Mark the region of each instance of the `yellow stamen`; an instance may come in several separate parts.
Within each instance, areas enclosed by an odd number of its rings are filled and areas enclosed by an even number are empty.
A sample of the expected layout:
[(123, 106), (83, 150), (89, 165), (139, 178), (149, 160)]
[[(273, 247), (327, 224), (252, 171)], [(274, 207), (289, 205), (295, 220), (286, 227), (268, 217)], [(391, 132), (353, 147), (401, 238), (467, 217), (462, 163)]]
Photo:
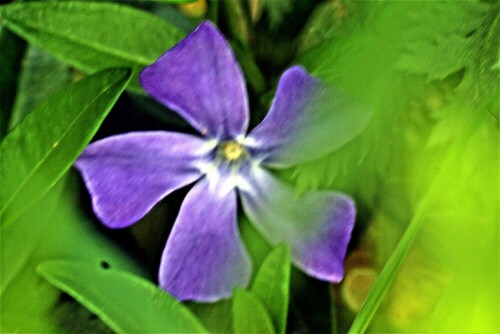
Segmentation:
[(225, 144), (223, 148), (223, 152), (224, 156), (226, 159), (231, 161), (239, 159), (243, 154), (244, 150), (243, 146), (236, 142), (232, 141), (230, 141)]

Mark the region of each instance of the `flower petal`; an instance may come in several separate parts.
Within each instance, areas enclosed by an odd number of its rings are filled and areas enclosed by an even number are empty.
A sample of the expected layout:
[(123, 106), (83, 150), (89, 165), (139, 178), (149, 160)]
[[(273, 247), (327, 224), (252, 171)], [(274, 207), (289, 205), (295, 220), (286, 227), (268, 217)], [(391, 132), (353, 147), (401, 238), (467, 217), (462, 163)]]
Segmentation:
[(285, 71), (278, 84), (275, 98), (268, 114), (260, 124), (249, 133), (245, 143), (251, 150), (254, 157), (266, 164), (276, 167), (286, 167), (317, 158), (333, 151), (354, 138), (366, 127), (371, 116), (371, 111), (336, 89), (323, 83), (310, 75), (300, 66), (294, 66)]
[(93, 208), (96, 214), (104, 224), (111, 228), (120, 228), (129, 226), (141, 218), (160, 200), (171, 192), (197, 180), (202, 174), (200, 170), (208, 159), (208, 155), (212, 149), (210, 143), (192, 135), (169, 132), (154, 131), (150, 132), (136, 132), (109, 137), (91, 144), (84, 151), (75, 164), (81, 173), (92, 198)]
[(180, 300), (215, 301), (222, 298), (229, 297), (234, 287), (245, 287), (248, 283), (250, 275), (250, 261), (239, 237), (236, 221), (236, 193), (234, 188), (224, 192), (219, 191), (223, 189), (229, 189), (221, 184), (222, 180), (216, 181), (212, 178), (205, 177), (196, 184), (184, 200), (162, 256), (159, 277), (160, 286)]
[(182, 116), (201, 133), (220, 139), (229, 139), (245, 133), (248, 125), (248, 99), (243, 75), (228, 44), (220, 32), (210, 22), (203, 22), (197, 29), (158, 59), (154, 64), (145, 68), (139, 77), (143, 88), (153, 97)]
[(244, 211), (256, 227), (271, 244), (275, 245), (281, 242), (286, 242), (291, 246), (293, 262), (305, 272), (315, 278), (331, 282), (339, 282), (343, 276), (343, 262), (354, 224), (355, 216), (355, 209), (353, 201), (348, 197), (342, 194), (333, 192), (315, 192), (307, 193), (299, 197), (291, 187), (285, 185), (273, 177), (270, 173), (259, 167), (253, 167), (247, 176), (247, 183), (239, 187)]

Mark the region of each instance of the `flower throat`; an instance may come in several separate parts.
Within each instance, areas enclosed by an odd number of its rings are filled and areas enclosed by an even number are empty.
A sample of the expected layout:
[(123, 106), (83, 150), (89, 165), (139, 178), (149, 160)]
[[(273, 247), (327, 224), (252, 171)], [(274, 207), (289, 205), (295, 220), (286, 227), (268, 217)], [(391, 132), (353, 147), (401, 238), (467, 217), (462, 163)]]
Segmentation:
[(239, 160), (240, 160), (246, 156), (246, 150), (244, 146), (239, 143), (235, 141), (225, 141), (220, 144), (218, 150), (218, 155), (228, 162), (235, 162)]

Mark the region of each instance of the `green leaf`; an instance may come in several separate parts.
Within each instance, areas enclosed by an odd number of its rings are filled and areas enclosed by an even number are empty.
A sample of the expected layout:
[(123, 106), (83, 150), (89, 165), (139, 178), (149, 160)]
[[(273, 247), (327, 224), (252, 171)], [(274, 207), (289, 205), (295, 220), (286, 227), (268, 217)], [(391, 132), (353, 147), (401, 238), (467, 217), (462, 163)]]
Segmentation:
[[(14, 224), (5, 228), (0, 228), (0, 232), (2, 237), (1, 248), (1, 255), (0, 268), (2, 275), (2, 279), (0, 283), (0, 295), (7, 290), (11, 283), (22, 270), (33, 254), (38, 245), (43, 230), (53, 216), (62, 195), (65, 183), (64, 177), (51, 191), (40, 199), (38, 208), (44, 208), (37, 210), (36, 215), (31, 213), (29, 210), (19, 218), (19, 225)], [(35, 219), (36, 216), (37, 223), (32, 223)]]
[(0, 192), (0, 219), (3, 227), (9, 225), (20, 213), (37, 200), (53, 186), (70, 167), (74, 161), (91, 139), (129, 81), (131, 71), (124, 69), (109, 69), (101, 72), (80, 81), (55, 95), (39, 106), (12, 130), (1, 143), (0, 152), (2, 158), (0, 162), (2, 185)]
[[(61, 303), (61, 292), (41, 278), (35, 271), (36, 266), (41, 262), (56, 258), (82, 261), (99, 267), (104, 262), (115, 268), (144, 275), (143, 270), (122, 250), (105, 237), (81, 211), (81, 203), (76, 195), (80, 193), (75, 172), (71, 173), (59, 181), (57, 185), (41, 198), (39, 202), (23, 213), (14, 223), (4, 228), (0, 228), (0, 273), (2, 278), (0, 282), (0, 315), (2, 327), (6, 332), (44, 333), (83, 332), (67, 328), (68, 324), (73, 329), (92, 328), (96, 327), (95, 320), (90, 323), (76, 323), (74, 307), (68, 308), (68, 302)], [(82, 306), (81, 313), (86, 310)]]
[(207, 333), (203, 327), (187, 308), (165, 292), (148, 281), (129, 273), (111, 268), (104, 268), (74, 261), (57, 260), (41, 263), (37, 268), (38, 272), (52, 284), (69, 294), (101, 318), (114, 331), (124, 333), (137, 333), (141, 332), (158, 333)]
[(233, 325), (235, 334), (240, 334), (257, 333), (261, 334), (270, 333), (275, 333), (271, 319), (264, 306), (262, 303), (253, 293), (245, 291), (241, 289), (235, 289), (233, 303)]
[(231, 316), (232, 303), (232, 299), (224, 299), (214, 303), (193, 302), (189, 302), (186, 304), (210, 333), (231, 333), (232, 329), (232, 314)]
[(291, 262), (290, 247), (284, 244), (273, 249), (264, 261), (257, 274), (251, 290), (261, 301), (268, 311), (277, 333), (281, 334), (285, 333), (289, 298)]
[(15, 3), (0, 7), (0, 16), (7, 27), (32, 43), (49, 52), (59, 59), (87, 73), (92, 73), (110, 67), (130, 67), (134, 69), (134, 74), (130, 88), (141, 92), (137, 76), (142, 68), (153, 63), (161, 55), (182, 38), (184, 34), (175, 27), (160, 18), (143, 11), (138, 10), (126, 5), (121, 5), (110, 3), (59, 1), (52, 2), (27, 2)]
[(27, 50), (23, 63), (20, 76), (18, 90), (8, 128), (12, 129), (15, 125), (38, 105), (49, 97), (70, 84), (71, 80), (69, 67), (61, 63), (45, 52), (34, 46), (30, 46)]
[[(499, 34), (500, 28), (500, 8), (498, 2), (487, 3), (479, 1), (457, 2), (430, 2), (423, 6), (419, 6), (419, 15), (413, 15), (410, 19), (414, 22), (413, 29), (409, 30), (407, 36), (408, 44), (405, 49), (405, 53), (397, 63), (398, 68), (405, 72), (424, 76), (429, 80), (440, 80), (453, 76), (461, 76), (457, 86), (453, 90), (453, 98), (448, 106), (437, 111), (434, 116), (439, 122), (430, 141), (430, 145), (446, 143), (455, 136), (464, 132), (472, 122), (477, 123), (475, 118), (494, 119), (498, 125), (499, 120), (498, 113), (500, 102), (498, 98), (500, 92), (498, 63), (500, 42)], [(475, 112), (462, 111), (466, 105)], [(444, 14), (447, 20), (436, 20), (435, 17), (443, 17)], [(415, 27), (427, 27), (418, 29)]]
[[(251, 261), (254, 268), (260, 268), (262, 264), (269, 254), (273, 248), (269, 244), (256, 229), (249, 220), (246, 216), (242, 216), (239, 220), (239, 229), (241, 237), (251, 258)], [(257, 274), (257, 270), (252, 270), (252, 278), (251, 280), (252, 282)]]

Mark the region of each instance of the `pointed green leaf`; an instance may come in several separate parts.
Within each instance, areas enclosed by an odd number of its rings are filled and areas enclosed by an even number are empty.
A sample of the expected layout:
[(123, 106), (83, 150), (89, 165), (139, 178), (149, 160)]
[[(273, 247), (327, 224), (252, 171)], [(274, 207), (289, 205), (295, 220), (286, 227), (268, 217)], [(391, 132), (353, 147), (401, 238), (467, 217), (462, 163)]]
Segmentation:
[(268, 311), (274, 324), (277, 333), (285, 334), (289, 297), (290, 276), (291, 266), (291, 258), (289, 246), (282, 244), (274, 249), (267, 257), (260, 268), (254, 282), (251, 290), (262, 302)]
[(125, 252), (100, 232), (82, 211), (79, 197), (81, 181), (76, 172), (67, 174), (46, 194), (34, 205), (27, 210), (12, 224), (0, 230), (0, 316), (2, 327), (6, 332), (31, 333), (77, 333), (90, 332), (106, 333), (102, 329), (95, 331), (95, 325), (104, 326), (98, 320), (78, 322), (78, 317), (86, 314), (84, 308), (75, 302), (70, 302), (66, 299), (61, 303), (61, 291), (40, 278), (35, 269), (38, 264), (55, 258), (62, 258), (75, 261), (81, 261), (98, 266), (105, 263), (115, 268), (142, 275), (146, 275), (145, 271)]
[(49, 52), (59, 59), (87, 73), (91, 73), (110, 67), (129, 67), (134, 68), (134, 76), (131, 82), (131, 88), (137, 91), (141, 91), (137, 78), (137, 75), (143, 67), (152, 63), (162, 54), (182, 38), (184, 34), (174, 26), (160, 18), (143, 11), (138, 10), (126, 5), (92, 2), (55, 1), (53, 2), (19, 2), (0, 7), (1, 19), (7, 27), (32, 43)]
[(253, 293), (240, 289), (235, 289), (234, 293), (233, 308), (233, 325), (235, 334), (242, 334), (257, 333), (262, 334), (271, 333), (275, 333), (271, 319), (264, 306), (260, 300)]
[(5, 137), (0, 146), (0, 175), (1, 179), (0, 196), (0, 221), (3, 227), (7, 226), (21, 213), (37, 200), (53, 186), (69, 168), (94, 135), (99, 126), (126, 86), (130, 78), (130, 71), (126, 69), (109, 69), (82, 80), (53, 96), (40, 105), (26, 117)]
[(37, 268), (38, 273), (55, 286), (72, 296), (91, 311), (98, 315), (110, 328), (119, 333), (203, 333), (207, 332), (199, 322), (187, 308), (165, 292), (146, 280), (127, 272), (103, 267), (96, 266), (74, 261), (58, 260), (41, 263)]

